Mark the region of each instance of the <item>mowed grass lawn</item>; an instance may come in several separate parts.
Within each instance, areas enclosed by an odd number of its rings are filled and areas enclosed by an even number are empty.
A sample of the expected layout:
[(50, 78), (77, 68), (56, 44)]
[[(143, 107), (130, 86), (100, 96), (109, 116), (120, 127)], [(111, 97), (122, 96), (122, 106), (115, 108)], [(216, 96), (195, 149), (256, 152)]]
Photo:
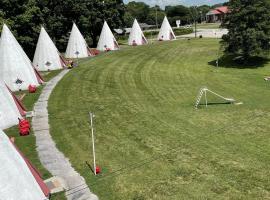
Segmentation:
[[(73, 165), (86, 180), (92, 191), (98, 195), (101, 200), (136, 200), (153, 199), (157, 200), (202, 199), (270, 199), (270, 112), (270, 100), (269, 83), (263, 80), (263, 77), (270, 74), (270, 64), (263, 67), (243, 69), (233, 68), (217, 68), (209, 64), (216, 58), (219, 41), (212, 39), (197, 40), (181, 40), (170, 42), (162, 42), (150, 45), (138, 47), (125, 47), (120, 51), (107, 53), (90, 59), (68, 73), (54, 90), (49, 102), (51, 133), (59, 148), (70, 160)], [(202, 86), (206, 86), (226, 97), (233, 97), (244, 105), (215, 104), (195, 111), (194, 104), (198, 91)], [(94, 177), (86, 162), (92, 163), (91, 143), (88, 111), (95, 112), (96, 152), (97, 162), (102, 168), (102, 174)], [(209, 95), (209, 103), (223, 103), (218, 99)], [(76, 189), (69, 191), (77, 193)]]

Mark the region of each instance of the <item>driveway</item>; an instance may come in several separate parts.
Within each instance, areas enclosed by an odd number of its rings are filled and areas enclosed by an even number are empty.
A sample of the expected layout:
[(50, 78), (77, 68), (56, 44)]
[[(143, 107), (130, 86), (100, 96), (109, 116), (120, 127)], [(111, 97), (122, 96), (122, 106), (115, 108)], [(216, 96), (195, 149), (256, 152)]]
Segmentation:
[[(228, 30), (226, 29), (198, 29), (197, 32), (197, 36), (198, 38), (201, 34), (203, 38), (220, 38), (224, 35), (228, 33)], [(193, 38), (195, 37), (195, 33), (192, 33), (190, 34), (178, 36), (176, 37), (179, 38)]]

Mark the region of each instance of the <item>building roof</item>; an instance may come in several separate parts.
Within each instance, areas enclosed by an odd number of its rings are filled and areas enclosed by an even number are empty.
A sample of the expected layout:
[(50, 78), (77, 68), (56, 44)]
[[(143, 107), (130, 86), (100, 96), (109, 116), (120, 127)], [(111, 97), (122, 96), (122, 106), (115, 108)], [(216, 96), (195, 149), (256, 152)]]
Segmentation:
[(225, 14), (229, 12), (228, 6), (224, 6), (216, 8), (216, 10), (217, 10)]
[(214, 9), (209, 11), (206, 15), (215, 15), (222, 14), (226, 14), (230, 11), (229, 10), (227, 6), (220, 6), (222, 7), (218, 7)]

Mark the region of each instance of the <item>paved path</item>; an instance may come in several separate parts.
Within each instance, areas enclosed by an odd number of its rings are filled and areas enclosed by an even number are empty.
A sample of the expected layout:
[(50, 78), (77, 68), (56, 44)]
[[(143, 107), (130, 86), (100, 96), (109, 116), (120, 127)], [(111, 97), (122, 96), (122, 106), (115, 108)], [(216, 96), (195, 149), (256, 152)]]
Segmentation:
[[(226, 29), (199, 29), (198, 28), (197, 33), (198, 38), (201, 34), (203, 38), (221, 38), (223, 35), (228, 33), (228, 30)], [(179, 38), (193, 38), (195, 37), (195, 33), (192, 33), (190, 34), (178, 36), (176, 37)]]
[(47, 83), (34, 107), (35, 115), (32, 120), (32, 124), (33, 128), (36, 138), (36, 144), (39, 157), (41, 162), (46, 169), (54, 176), (60, 177), (65, 181), (67, 190), (65, 194), (68, 200), (98, 200), (97, 196), (91, 193), (85, 182), (84, 178), (82, 177), (74, 170), (69, 161), (57, 148), (51, 136), (49, 131), (48, 114), (47, 108), (48, 104), (48, 100), (52, 91), (57, 84), (61, 79), (69, 70), (64, 70)]

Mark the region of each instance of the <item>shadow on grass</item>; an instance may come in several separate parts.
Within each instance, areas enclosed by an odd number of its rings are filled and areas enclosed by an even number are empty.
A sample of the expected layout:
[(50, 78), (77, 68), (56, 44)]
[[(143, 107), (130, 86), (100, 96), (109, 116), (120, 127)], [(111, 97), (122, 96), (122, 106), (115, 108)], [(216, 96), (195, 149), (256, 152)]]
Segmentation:
[(85, 163), (89, 168), (92, 172), (94, 175), (94, 170), (91, 165), (92, 164), (89, 164), (86, 160)]
[[(247, 69), (254, 69), (258, 68), (263, 67), (270, 61), (270, 59), (261, 57), (254, 57), (247, 59), (249, 60), (242, 58), (244, 57), (236, 56), (238, 57), (232, 56), (222, 56), (219, 60), (219, 67), (228, 68)], [(216, 67), (217, 65), (217, 61), (215, 60), (208, 62), (208, 64)]]
[[(211, 102), (213, 103), (208, 103), (207, 102), (207, 106), (216, 105), (230, 104), (233, 104), (230, 102)], [(205, 106), (206, 104), (204, 103), (200, 103), (199, 106)]]

